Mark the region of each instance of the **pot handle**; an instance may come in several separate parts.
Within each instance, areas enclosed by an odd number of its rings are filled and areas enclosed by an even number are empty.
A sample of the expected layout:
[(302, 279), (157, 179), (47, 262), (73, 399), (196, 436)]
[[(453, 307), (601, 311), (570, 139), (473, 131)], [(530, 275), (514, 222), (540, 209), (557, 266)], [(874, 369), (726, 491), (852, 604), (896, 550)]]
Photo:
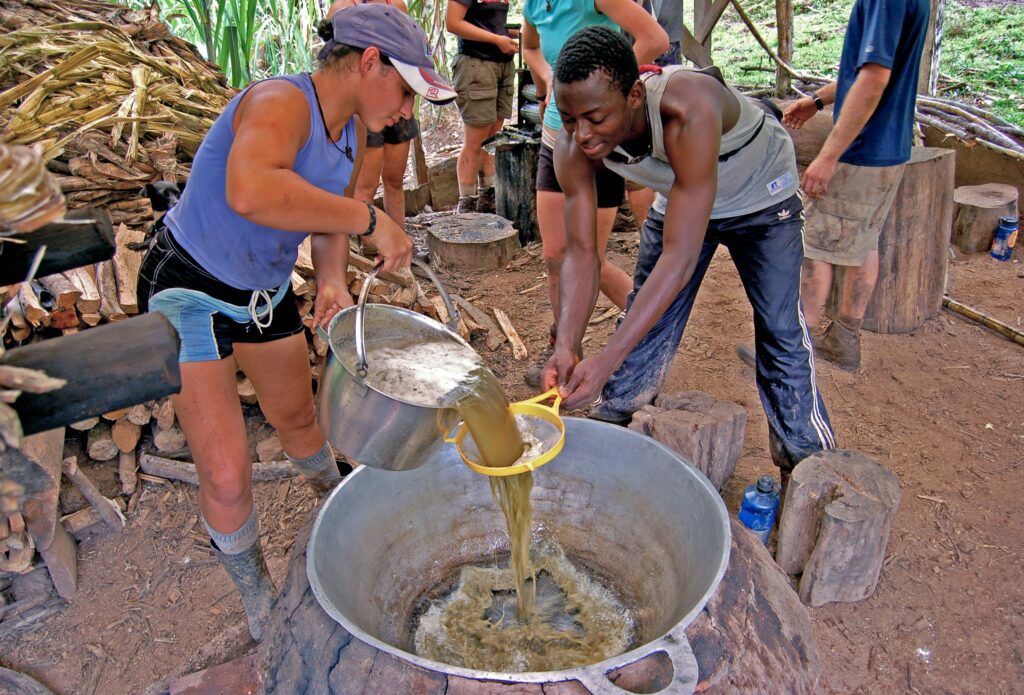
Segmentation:
[[(359, 376), (365, 377), (368, 369), (365, 344), (365, 306), (370, 286), (382, 267), (378, 264), (368, 274), (363, 284), (357, 301), (354, 330), (355, 336), (355, 348), (357, 356), (357, 369)], [(445, 325), (453, 334), (457, 330), (459, 315), (449, 295), (441, 283), (438, 277), (429, 264), (417, 258), (413, 258), (412, 262), (427, 274), (438, 290), (451, 319)]]
[[(670, 660), (673, 670), (672, 680), (664, 689), (655, 692), (693, 694), (699, 679), (698, 665), (684, 630), (679, 629), (678, 634), (670, 633), (646, 646), (646, 651), (635, 658), (614, 667), (618, 669), (659, 652), (665, 653)], [(630, 692), (614, 684), (607, 676), (608, 666), (595, 667), (584, 667), (577, 679), (592, 695), (619, 695)]]

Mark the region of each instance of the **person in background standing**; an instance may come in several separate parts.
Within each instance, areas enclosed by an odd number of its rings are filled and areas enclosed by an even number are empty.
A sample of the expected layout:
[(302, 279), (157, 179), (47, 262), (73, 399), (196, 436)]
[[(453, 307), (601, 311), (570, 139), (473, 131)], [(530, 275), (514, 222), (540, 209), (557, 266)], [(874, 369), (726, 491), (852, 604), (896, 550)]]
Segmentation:
[[(632, 0), (524, 0), (523, 57), (529, 67), (541, 101), (543, 128), (536, 183), (538, 224), (541, 234), (554, 322), (551, 328), (550, 347), (554, 347), (560, 314), (559, 284), (562, 264), (566, 254), (566, 200), (554, 171), (553, 148), (563, 125), (553, 95), (553, 76), (559, 52), (569, 37), (582, 28), (597, 25), (624, 31), (634, 37), (633, 51), (638, 63), (647, 63), (664, 53), (669, 46), (667, 34), (649, 13)], [(596, 178), (598, 217), (598, 246), (600, 262), (600, 289), (619, 309), (625, 309), (632, 282), (629, 275), (605, 259), (606, 248), (616, 213), (623, 200), (624, 180), (611, 171), (600, 171)], [(540, 385), (540, 374), (550, 355), (545, 355), (525, 372), (526, 384), (536, 387)]]
[(802, 188), (810, 198), (806, 216), (804, 265), (801, 291), (806, 319), (812, 329), (816, 326), (832, 285), (833, 266), (846, 267), (838, 314), (815, 343), (816, 353), (842, 368), (855, 371), (860, 365), (859, 331), (879, 274), (878, 239), (911, 152), (918, 72), (930, 13), (929, 0), (857, 0), (854, 4), (841, 55), (838, 79), (813, 94), (794, 101), (784, 112), (784, 125), (796, 129), (833, 101), (835, 125), (821, 150), (802, 175)]
[(511, 116), (514, 90), (515, 72), (512, 60), (518, 49), (517, 32), (505, 28), (509, 6), (508, 0), (450, 0), (447, 7), (446, 29), (458, 37), (458, 51), (453, 68), (454, 86), (458, 94), (456, 102), (464, 125), (464, 139), (457, 163), (459, 193), (458, 212), (495, 212), (495, 180), (493, 157), (482, 150), (482, 142), (500, 130), (505, 119)]

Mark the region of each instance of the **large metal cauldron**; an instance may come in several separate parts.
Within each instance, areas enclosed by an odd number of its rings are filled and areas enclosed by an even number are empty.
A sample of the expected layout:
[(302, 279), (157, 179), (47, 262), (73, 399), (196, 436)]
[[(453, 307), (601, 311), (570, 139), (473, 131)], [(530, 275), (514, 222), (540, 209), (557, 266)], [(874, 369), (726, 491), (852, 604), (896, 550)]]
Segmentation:
[(314, 525), (307, 552), (307, 573), (315, 596), (328, 613), (359, 639), (405, 660), (436, 671), (481, 680), (540, 683), (579, 680), (593, 693), (622, 692), (605, 677), (606, 672), (662, 650), (673, 661), (674, 679), (666, 692), (691, 692), (697, 683), (697, 666), (684, 632), (716, 589), (728, 563), (730, 532), (725, 505), (705, 476), (657, 441), (615, 425), (566, 417), (566, 444), (559, 458), (535, 474), (533, 501), (534, 536), (557, 541), (573, 561), (608, 582), (633, 612), (638, 632), (637, 646), (627, 653), (584, 668), (547, 672), (499, 673), (462, 668), (426, 659), (412, 653), (412, 620), (417, 601), (426, 591), (450, 581), (464, 563), (489, 563), (508, 550), (508, 536), (486, 480), (462, 464), (454, 447), (437, 450), (423, 466), (400, 474), (362, 468), (350, 475), (327, 499)]

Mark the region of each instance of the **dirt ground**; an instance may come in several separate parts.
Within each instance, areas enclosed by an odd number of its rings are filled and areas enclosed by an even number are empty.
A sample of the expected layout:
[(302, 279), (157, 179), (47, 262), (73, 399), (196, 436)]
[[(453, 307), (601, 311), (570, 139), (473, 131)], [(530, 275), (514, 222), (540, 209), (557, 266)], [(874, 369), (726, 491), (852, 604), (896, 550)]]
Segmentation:
[[(864, 335), (864, 365), (856, 376), (819, 361), (819, 382), (841, 445), (866, 453), (899, 475), (904, 493), (876, 594), (861, 603), (832, 605), (811, 610), (824, 693), (1011, 693), (1024, 691), (1024, 618), (1019, 607), (1024, 603), (1024, 517), (1018, 512), (1024, 463), (1024, 348), (945, 311), (910, 335)], [(45, 621), (0, 640), (0, 665), (33, 675), (58, 693), (137, 693), (172, 670), (201, 668), (207, 643), (239, 634), (244, 617), (239, 597), (210, 552), (199, 522), (195, 488), (185, 483), (147, 483), (122, 533), (98, 530), (79, 544), (79, 591), (67, 607)], [(763, 473), (776, 473), (768, 454), (766, 425), (754, 383), (754, 372), (734, 356), (737, 342), (752, 339), (751, 311), (726, 251), (721, 250), (712, 263), (665, 391), (700, 390), (747, 407), (749, 419), (741, 462), (723, 492), (731, 514), (737, 511), (742, 488)], [(531, 353), (527, 361), (514, 361), (507, 345), (492, 353), (480, 348), (513, 400), (533, 395), (522, 381), (522, 371), (544, 349), (551, 321), (539, 245), (526, 248), (508, 269), (447, 280), (480, 307), (506, 309)], [(950, 265), (950, 295), (1015, 327), (1024, 325), (1024, 253), (1019, 246), (1013, 263), (1000, 263), (984, 255), (956, 258)], [(254, 484), (269, 566), (278, 583), (282, 579), (296, 532), (317, 500), (301, 481)], [(636, 256), (636, 233), (613, 234), (610, 256), (629, 271)], [(116, 494), (116, 465), (94, 464), (84, 467), (108, 495)], [(615, 323), (608, 319), (592, 327), (584, 350), (592, 354), (605, 342)], [(240, 655), (253, 646), (246, 635), (219, 656)], [(72, 493), (64, 501), (68, 511), (83, 505)], [(81, 443), (71, 435), (68, 449), (80, 452)], [(611, 305), (601, 297), (595, 317)], [(257, 426), (254, 438), (267, 434)]]

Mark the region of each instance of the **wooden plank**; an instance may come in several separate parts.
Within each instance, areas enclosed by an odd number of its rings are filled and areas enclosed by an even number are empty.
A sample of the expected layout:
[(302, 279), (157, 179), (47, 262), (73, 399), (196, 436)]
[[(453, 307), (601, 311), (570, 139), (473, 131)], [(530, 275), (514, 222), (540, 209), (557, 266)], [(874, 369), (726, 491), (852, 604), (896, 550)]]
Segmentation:
[(22, 508), (28, 529), (39, 547), (46, 547), (52, 542), (59, 499), (61, 468), (64, 440), (64, 427), (24, 437), (20, 449), (8, 449), (0, 455), (0, 478), (20, 484), (24, 490), (22, 494)]
[(2, 244), (4, 261), (0, 266), (0, 286), (23, 281), (38, 249), (46, 245), (46, 250), (36, 275), (45, 276), (112, 258), (115, 251), (115, 242), (109, 216), (106, 212), (96, 209), (84, 209), (69, 212), (64, 220), (46, 225), (35, 231), (7, 236)]
[(70, 599), (75, 593), (77, 589), (77, 545), (74, 539), (62, 525), (56, 524), (52, 542), (45, 548), (38, 549), (46, 565), (50, 576), (59, 596), (65, 599)]
[(141, 231), (130, 229), (122, 223), (117, 230), (116, 239), (116, 252), (112, 261), (117, 287), (117, 302), (125, 313), (133, 315), (139, 312), (138, 301), (136, 287), (139, 271), (143, 257), (143, 252), (130, 248), (144, 241), (145, 235)]
[(31, 434), (87, 419), (116, 409), (141, 403), (178, 392), (182, 386), (178, 362), (179, 340), (175, 330), (163, 315), (153, 313), (131, 318), (126, 321), (100, 326), (78, 334), (40, 342), (11, 350), (0, 356), (0, 363), (42, 370), (52, 377), (65, 379), (67, 383), (63, 388), (42, 394), (24, 394), (11, 406), (18, 412), (25, 434)]
[(712, 32), (726, 9), (730, 5), (730, 0), (714, 0), (707, 9), (700, 17), (696, 17), (696, 7), (694, 24), (695, 28), (694, 37), (696, 41), (704, 46), (706, 50), (710, 53), (711, 49), (711, 40)]
[(513, 358), (516, 360), (522, 360), (527, 358), (528, 354), (527, 350), (508, 315), (502, 310), (494, 307), (493, 311), (500, 327), (509, 341), (513, 352)]

